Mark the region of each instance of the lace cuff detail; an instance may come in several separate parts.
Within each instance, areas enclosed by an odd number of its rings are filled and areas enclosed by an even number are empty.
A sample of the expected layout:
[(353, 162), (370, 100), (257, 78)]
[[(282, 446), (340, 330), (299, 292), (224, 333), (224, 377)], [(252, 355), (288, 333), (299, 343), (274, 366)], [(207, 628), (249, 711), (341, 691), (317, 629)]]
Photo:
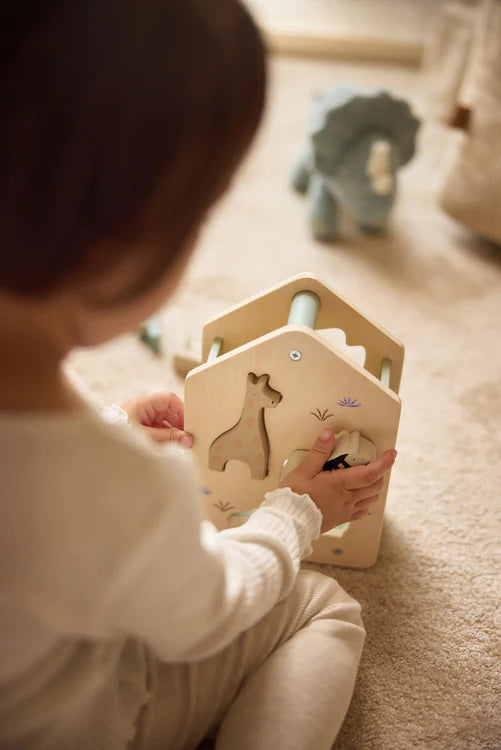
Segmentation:
[(110, 424), (123, 425), (130, 427), (130, 425), (127, 413), (117, 404), (113, 404), (105, 407), (101, 410), (101, 415), (104, 420)]

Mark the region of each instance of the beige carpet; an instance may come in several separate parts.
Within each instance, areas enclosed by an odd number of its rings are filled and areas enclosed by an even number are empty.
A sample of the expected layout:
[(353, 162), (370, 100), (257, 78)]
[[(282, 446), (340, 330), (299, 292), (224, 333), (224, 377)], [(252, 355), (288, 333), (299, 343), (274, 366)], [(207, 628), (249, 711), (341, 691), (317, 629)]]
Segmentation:
[(400, 454), (393, 472), (379, 562), (367, 572), (327, 568), (363, 605), (368, 637), (353, 703), (335, 747), (345, 750), (405, 750), (410, 747), (437, 750), (493, 750), (501, 748), (500, 664), (501, 434), (501, 250), (469, 236), (437, 208), (436, 196), (453, 138), (432, 124), (422, 130), (418, 157), (402, 175), (400, 197), (386, 238), (363, 238), (347, 221), (341, 240), (331, 245), (314, 244), (307, 233), (305, 201), (287, 189), (288, 172), (302, 142), (311, 93), (337, 81), (384, 85), (419, 102), (419, 78), (413, 71), (281, 59), (273, 61), (273, 84), (267, 123), (233, 190), (207, 228), (185, 284), (164, 314), (166, 357), (157, 360), (131, 335), (94, 351), (75, 353), (72, 363), (103, 404), (140, 392), (183, 387), (171, 369), (170, 356), (188, 336), (198, 338), (203, 321), (217, 311), (302, 270), (317, 273), (407, 345), (402, 390), (403, 411), (398, 446)]

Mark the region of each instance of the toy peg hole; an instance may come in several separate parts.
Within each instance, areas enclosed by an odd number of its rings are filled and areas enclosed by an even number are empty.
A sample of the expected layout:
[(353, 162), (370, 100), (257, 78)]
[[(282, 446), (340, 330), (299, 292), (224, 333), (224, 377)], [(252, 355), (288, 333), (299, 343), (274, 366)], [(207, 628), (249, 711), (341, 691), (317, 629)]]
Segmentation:
[(295, 294), (292, 301), (287, 325), (303, 325), (315, 330), (317, 317), (320, 306), (320, 298), (314, 293), (306, 289)]
[(217, 358), (222, 353), (223, 343), (223, 339), (219, 337), (215, 337), (213, 341), (210, 349), (207, 362), (209, 362)]
[(380, 379), (382, 384), (390, 388), (391, 376), (391, 367), (392, 363), (390, 359), (384, 358), (381, 364), (381, 370)]
[(231, 512), (227, 518), (227, 521), (230, 527), (237, 527), (242, 525), (252, 516), (255, 511), (255, 509), (248, 511)]
[(344, 537), (350, 526), (350, 522), (346, 522), (332, 529), (331, 529), (324, 534), (331, 538), (336, 539), (340, 539)]

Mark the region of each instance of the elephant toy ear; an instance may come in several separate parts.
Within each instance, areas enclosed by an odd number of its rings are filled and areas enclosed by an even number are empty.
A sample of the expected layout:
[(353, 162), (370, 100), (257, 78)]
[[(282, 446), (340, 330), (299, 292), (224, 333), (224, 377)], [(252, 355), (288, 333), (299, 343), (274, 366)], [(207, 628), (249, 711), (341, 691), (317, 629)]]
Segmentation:
[(310, 133), (314, 148), (316, 166), (322, 171), (335, 172), (337, 164), (342, 160), (344, 152), (355, 143), (358, 136), (372, 131), (391, 142), (397, 155), (399, 166), (406, 164), (414, 155), (416, 134), (420, 124), (419, 120), (413, 115), (409, 105), (405, 100), (396, 98), (383, 90), (371, 94), (349, 87), (335, 88), (328, 92), (318, 101), (313, 114)]

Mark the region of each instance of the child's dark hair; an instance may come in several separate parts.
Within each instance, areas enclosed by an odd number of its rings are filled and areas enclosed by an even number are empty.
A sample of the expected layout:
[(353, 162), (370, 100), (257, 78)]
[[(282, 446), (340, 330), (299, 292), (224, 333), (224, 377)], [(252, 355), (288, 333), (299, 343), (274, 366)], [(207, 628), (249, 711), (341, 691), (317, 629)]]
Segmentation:
[[(225, 187), (250, 142), (262, 114), (265, 85), (265, 65), (262, 41), (249, 15), (236, 0), (40, 0), (35, 3), (15, 3), (0, 12), (0, 287), (18, 293), (39, 294), (49, 291), (77, 273), (112, 266), (113, 259), (128, 252), (133, 240), (152, 236), (160, 239), (144, 262), (144, 273), (130, 292), (133, 296), (149, 287), (170, 266), (202, 222), (207, 210)], [(106, 248), (106, 257), (96, 258), (95, 246)]]

